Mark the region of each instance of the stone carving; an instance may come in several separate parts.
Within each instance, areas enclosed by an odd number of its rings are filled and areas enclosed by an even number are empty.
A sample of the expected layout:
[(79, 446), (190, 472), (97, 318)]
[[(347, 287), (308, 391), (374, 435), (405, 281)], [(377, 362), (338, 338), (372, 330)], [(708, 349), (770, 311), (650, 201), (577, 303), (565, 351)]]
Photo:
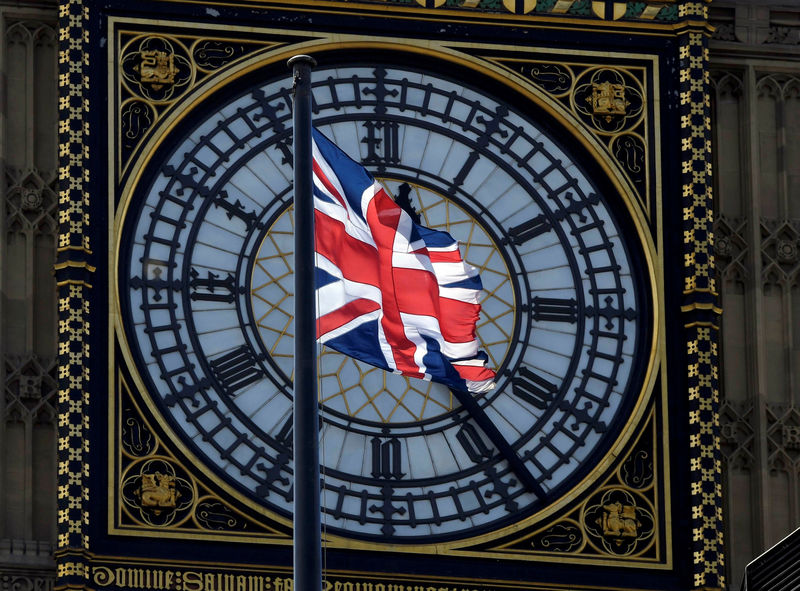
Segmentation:
[(755, 461), (754, 451), (755, 437), (755, 431), (752, 424), (753, 416), (753, 408), (751, 403), (736, 403), (729, 401), (723, 401), (720, 407), (720, 431), (721, 447), (727, 468), (749, 469)]

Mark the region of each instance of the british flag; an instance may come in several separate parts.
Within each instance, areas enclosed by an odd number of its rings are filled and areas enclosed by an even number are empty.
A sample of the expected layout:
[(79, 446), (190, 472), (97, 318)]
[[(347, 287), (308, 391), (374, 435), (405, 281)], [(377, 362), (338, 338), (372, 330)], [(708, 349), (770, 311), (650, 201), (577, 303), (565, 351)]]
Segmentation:
[(408, 376), (439, 382), (461, 391), (484, 392), (494, 387), (495, 373), (486, 366), (487, 356), (479, 348), (475, 330), (481, 308), (479, 301), (482, 285), (477, 270), (462, 259), (456, 242), (449, 234), (420, 226), (398, 205), (361, 165), (354, 161), (315, 128), (312, 133), (316, 247), (317, 331), (319, 340), (330, 348), (380, 368)]

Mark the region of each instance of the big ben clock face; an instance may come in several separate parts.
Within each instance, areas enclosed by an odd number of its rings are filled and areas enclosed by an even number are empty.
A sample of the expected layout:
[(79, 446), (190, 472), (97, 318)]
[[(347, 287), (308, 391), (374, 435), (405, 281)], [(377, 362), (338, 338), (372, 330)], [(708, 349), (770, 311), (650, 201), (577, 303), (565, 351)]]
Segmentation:
[[(320, 66), (313, 72), (314, 124), (353, 158), (362, 162), (408, 212), (426, 226), (447, 231), (460, 241), (463, 257), (480, 270), (485, 292), (477, 334), (498, 376), (495, 389), (474, 399), (509, 447), (503, 451), (445, 386), (388, 374), (323, 348), (319, 359), (321, 428), (322, 511), (327, 531), (341, 536), (395, 544), (443, 543), (495, 531), (529, 518), (572, 492), (620, 439), (648, 380), (653, 348), (652, 288), (643, 245), (623, 201), (581, 163), (531, 111), (448, 75), (395, 64), (365, 65)], [(292, 458), (293, 234), (290, 76), (283, 76), (240, 87), (192, 110), (195, 125), (184, 125), (166, 136), (129, 197), (121, 225), (117, 259), (121, 330), (146, 392), (170, 427), (203, 464), (257, 504), (288, 518), (292, 511), (293, 462)]]

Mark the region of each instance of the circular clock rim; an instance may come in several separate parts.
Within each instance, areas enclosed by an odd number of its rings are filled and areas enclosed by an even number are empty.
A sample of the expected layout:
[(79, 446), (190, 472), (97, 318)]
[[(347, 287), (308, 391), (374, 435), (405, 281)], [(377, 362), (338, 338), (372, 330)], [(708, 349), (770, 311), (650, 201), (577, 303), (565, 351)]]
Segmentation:
[[(641, 422), (654, 390), (661, 358), (662, 324), (661, 304), (662, 290), (656, 271), (656, 250), (644, 214), (638, 206), (632, 189), (619, 169), (575, 117), (533, 85), (514, 73), (499, 66), (442, 46), (433, 51), (430, 43), (355, 39), (349, 41), (337, 35), (335, 41), (321, 40), (294, 45), (291, 49), (267, 50), (224, 70), (225, 76), (212, 75), (198, 87), (176, 101), (174, 109), (156, 126), (131, 168), (121, 191), (111, 236), (112, 272), (109, 293), (114, 328), (123, 358), (138, 392), (148, 391), (136, 365), (123, 327), (118, 278), (121, 252), (125, 247), (121, 240), (130, 202), (159, 148), (181, 122), (211, 97), (231, 88), (240, 79), (259, 70), (272, 68), (299, 53), (336, 53), (365, 49), (420, 54), (441, 64), (449, 62), (476, 72), (499, 83), (523, 99), (533, 102), (550, 116), (552, 122), (580, 143), (586, 153), (600, 168), (626, 210), (629, 226), (635, 230), (646, 271), (641, 277), (646, 286), (650, 316), (649, 358), (643, 368), (641, 386), (624, 425), (595, 468), (574, 484), (558, 499), (518, 521), (481, 534), (452, 541), (429, 543), (398, 543), (362, 540), (329, 533), (330, 541), (340, 547), (416, 552), (433, 548), (448, 549), (502, 537), (534, 524), (557, 512), (586, 492), (593, 475), (604, 472), (630, 441)], [(175, 435), (174, 429), (161, 418), (155, 400), (146, 395), (141, 398), (182, 456), (190, 460), (198, 460), (194, 451)], [(264, 507), (226, 482), (218, 482), (219, 486), (240, 502), (282, 524), (291, 526), (291, 519)]]

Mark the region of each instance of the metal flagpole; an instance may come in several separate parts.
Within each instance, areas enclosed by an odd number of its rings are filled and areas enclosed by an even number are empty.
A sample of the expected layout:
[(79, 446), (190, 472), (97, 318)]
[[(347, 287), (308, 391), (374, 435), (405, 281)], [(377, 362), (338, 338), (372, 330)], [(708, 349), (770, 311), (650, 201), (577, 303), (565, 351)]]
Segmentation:
[(293, 139), (294, 161), (295, 276), (294, 399), (294, 549), (294, 591), (322, 591), (321, 553), (318, 411), (316, 354), (314, 251), (314, 226), (311, 119), (311, 69), (317, 64), (311, 56), (297, 54), (287, 62), (293, 69), (294, 135)]

